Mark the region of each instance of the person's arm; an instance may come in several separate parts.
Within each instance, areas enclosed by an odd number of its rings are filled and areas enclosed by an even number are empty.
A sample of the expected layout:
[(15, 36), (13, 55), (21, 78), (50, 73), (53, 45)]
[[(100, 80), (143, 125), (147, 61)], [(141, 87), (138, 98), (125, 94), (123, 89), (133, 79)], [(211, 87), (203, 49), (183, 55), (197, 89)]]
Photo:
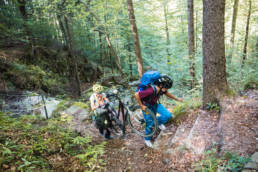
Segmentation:
[(94, 97), (90, 97), (91, 107), (92, 111), (96, 110), (97, 108), (97, 107), (94, 102)]
[(167, 91), (166, 93), (166, 97), (167, 95), (168, 97), (177, 101), (183, 102), (181, 101), (183, 101), (183, 98), (178, 98), (176, 97), (172, 94)]
[(147, 106), (144, 105), (141, 100), (139, 94), (139, 92), (136, 92), (135, 95), (135, 97), (142, 110), (144, 110), (145, 111), (147, 107)]
[(91, 102), (91, 107), (92, 111), (96, 110), (97, 108), (94, 104), (94, 102)]

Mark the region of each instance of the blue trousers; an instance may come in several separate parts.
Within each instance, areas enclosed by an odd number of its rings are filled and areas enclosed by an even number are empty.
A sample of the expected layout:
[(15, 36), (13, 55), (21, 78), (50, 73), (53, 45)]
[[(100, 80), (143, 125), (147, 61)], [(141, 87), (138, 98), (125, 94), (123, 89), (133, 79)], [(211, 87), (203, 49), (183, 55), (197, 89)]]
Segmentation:
[[(154, 114), (159, 113), (160, 115), (161, 116), (157, 117), (158, 125), (165, 124), (172, 116), (172, 114), (161, 104), (156, 104), (154, 105), (148, 106), (148, 107)], [(143, 110), (142, 112), (144, 116), (144, 118), (146, 122), (145, 133), (146, 135), (151, 133), (152, 129), (154, 125), (154, 121), (152, 117), (150, 116), (152, 115), (146, 114)], [(145, 137), (145, 140), (150, 140), (153, 138), (151, 137)]]

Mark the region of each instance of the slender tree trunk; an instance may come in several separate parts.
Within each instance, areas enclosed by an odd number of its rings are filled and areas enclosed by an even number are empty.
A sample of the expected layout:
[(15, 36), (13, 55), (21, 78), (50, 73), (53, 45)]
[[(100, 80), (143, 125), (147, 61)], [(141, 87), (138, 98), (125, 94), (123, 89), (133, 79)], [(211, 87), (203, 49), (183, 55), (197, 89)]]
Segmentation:
[(101, 67), (104, 74), (104, 68), (103, 55), (103, 51), (104, 47), (103, 49), (102, 35), (100, 31), (99, 33), (99, 37), (100, 51), (100, 57)]
[(252, 3), (251, 5), (251, 0), (249, 0), (249, 7), (247, 19), (246, 30), (245, 39), (243, 52), (242, 63), (241, 67), (243, 67), (245, 63), (247, 51), (248, 33), (249, 35), (249, 24), (251, 12), (251, 7)]
[(191, 89), (195, 87), (196, 83), (195, 70), (195, 64), (194, 57), (195, 53), (194, 38), (194, 10), (193, 12), (194, 7), (193, 0), (188, 0), (188, 38), (189, 56), (189, 60), (190, 64), (189, 68), (191, 79)]
[(113, 75), (114, 73), (114, 69), (113, 65), (112, 56), (111, 50), (109, 50), (109, 58), (112, 72)]
[(72, 59), (70, 67), (70, 74), (72, 78), (72, 85), (74, 86), (75, 90), (75, 95), (77, 96), (81, 96), (81, 90), (79, 74), (78, 67), (77, 57), (75, 56), (73, 46), (72, 40), (72, 36), (70, 30), (68, 17), (64, 16), (65, 25), (67, 33), (67, 39), (69, 54), (70, 55)]
[(199, 51), (198, 50), (198, 9), (196, 8), (195, 24), (195, 49), (196, 51), (195, 52)]
[(228, 64), (232, 63), (231, 62), (234, 49), (234, 45), (235, 33), (236, 22), (238, 10), (238, 4), (239, 0), (234, 0), (233, 12), (232, 21), (231, 33), (230, 46), (230, 53), (228, 57)]
[(120, 64), (120, 62), (119, 57), (118, 57), (116, 52), (115, 51), (111, 42), (108, 34), (104, 35), (106, 36), (106, 40), (109, 48), (110, 49), (110, 53), (114, 56), (116, 60), (115, 61), (116, 65), (120, 72), (124, 75), (124, 73)]
[(29, 41), (29, 45), (31, 49), (31, 53), (30, 54), (32, 58), (34, 55), (34, 44), (31, 32), (27, 23), (28, 21), (28, 15), (26, 9), (26, 0), (17, 0), (18, 4), (18, 6), (19, 10), (24, 22), (23, 27), (24, 25), (25, 34), (26, 32), (27, 40)]
[(226, 76), (226, 62), (225, 55), (224, 32), (224, 26), (225, 4), (225, 0), (203, 0), (203, 108), (207, 108), (207, 103), (219, 103), (221, 94), (222, 96), (228, 88)]
[(132, 66), (132, 62), (131, 49), (131, 45), (129, 36), (128, 34), (128, 39), (127, 37), (128, 42), (127, 46), (129, 54), (129, 69), (130, 79), (133, 75), (132, 71), (133, 72)]
[(169, 33), (168, 28), (168, 24), (167, 19), (168, 9), (166, 4), (164, 2), (164, 13), (165, 23), (166, 39), (166, 44), (167, 60), (168, 70), (170, 70), (171, 61), (171, 57), (170, 57), (171, 55), (169, 51), (170, 41)]
[(68, 43), (66, 32), (64, 27), (64, 23), (63, 23), (61, 15), (57, 14), (57, 18), (60, 29), (62, 34), (64, 45), (67, 46), (67, 41)]
[(142, 58), (141, 54), (140, 43), (138, 37), (138, 33), (137, 29), (135, 16), (134, 13), (133, 4), (132, 0), (127, 0), (127, 5), (129, 14), (129, 18), (131, 25), (133, 37), (135, 50), (136, 55), (136, 59), (138, 68), (138, 72), (140, 77), (142, 76), (144, 71), (143, 66)]

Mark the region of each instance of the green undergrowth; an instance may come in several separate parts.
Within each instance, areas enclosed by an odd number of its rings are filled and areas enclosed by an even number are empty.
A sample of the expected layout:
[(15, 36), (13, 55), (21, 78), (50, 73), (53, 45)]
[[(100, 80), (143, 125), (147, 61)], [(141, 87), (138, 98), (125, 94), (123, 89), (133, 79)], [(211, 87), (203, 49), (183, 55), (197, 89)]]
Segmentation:
[(82, 101), (78, 101), (73, 104), (74, 105), (80, 107), (84, 109), (88, 109), (89, 111), (90, 108), (88, 103), (80, 102)]
[(172, 112), (175, 117), (176, 121), (177, 120), (188, 112), (192, 109), (193, 110), (195, 110), (201, 107), (201, 99), (199, 98), (191, 98), (193, 99), (189, 99), (182, 101), (184, 102), (177, 102), (175, 107), (173, 108), (173, 112)]
[(222, 156), (220, 157), (217, 156), (217, 151), (215, 148), (205, 152), (204, 157), (200, 162), (195, 165), (196, 166), (196, 170), (194, 171), (203, 172), (211, 172), (222, 171), (239, 172), (243, 169), (244, 165), (251, 159), (248, 157), (244, 157), (233, 153), (227, 152)]
[(5, 113), (0, 113), (0, 169), (7, 171), (98, 171), (102, 169), (105, 164), (101, 158), (101, 157), (104, 152), (105, 142), (98, 144), (94, 143), (90, 137), (83, 137), (69, 130), (64, 127), (66, 121), (59, 118), (43, 121), (35, 116), (27, 115), (17, 118), (9, 118)]
[(13, 89), (14, 91), (18, 86), (20, 89), (35, 90), (42, 89), (42, 88), (46, 91), (50, 93), (57, 94), (55, 93), (63, 94), (64, 92), (64, 86), (67, 81), (67, 80), (54, 73), (50, 71), (47, 72), (43, 70), (43, 69), (36, 65), (27, 65), (19, 63), (11, 63), (8, 68), (3, 71), (2, 77), (6, 82), (8, 86), (9, 89)]

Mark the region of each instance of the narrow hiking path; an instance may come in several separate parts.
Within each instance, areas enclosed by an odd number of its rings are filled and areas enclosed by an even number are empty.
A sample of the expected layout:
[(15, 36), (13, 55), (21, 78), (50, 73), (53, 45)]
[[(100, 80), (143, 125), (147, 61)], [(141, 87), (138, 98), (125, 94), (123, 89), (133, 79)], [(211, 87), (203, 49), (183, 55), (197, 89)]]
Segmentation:
[(258, 91), (247, 91), (244, 95), (226, 99), (223, 103), (221, 115), (217, 112), (209, 112), (200, 110), (194, 111), (190, 111), (178, 125), (174, 123), (168, 125), (166, 130), (159, 133), (154, 143), (155, 149), (148, 148), (144, 145), (143, 138), (133, 133), (128, 133), (124, 139), (117, 138), (107, 142), (106, 147), (106, 152), (103, 157), (106, 163), (105, 171), (167, 171), (171, 170), (176, 171), (194, 171), (194, 164), (203, 157), (203, 152), (212, 148), (213, 147), (220, 147), (222, 153), (228, 151), (237, 153), (241, 155), (251, 155), (257, 150), (258, 116)]

